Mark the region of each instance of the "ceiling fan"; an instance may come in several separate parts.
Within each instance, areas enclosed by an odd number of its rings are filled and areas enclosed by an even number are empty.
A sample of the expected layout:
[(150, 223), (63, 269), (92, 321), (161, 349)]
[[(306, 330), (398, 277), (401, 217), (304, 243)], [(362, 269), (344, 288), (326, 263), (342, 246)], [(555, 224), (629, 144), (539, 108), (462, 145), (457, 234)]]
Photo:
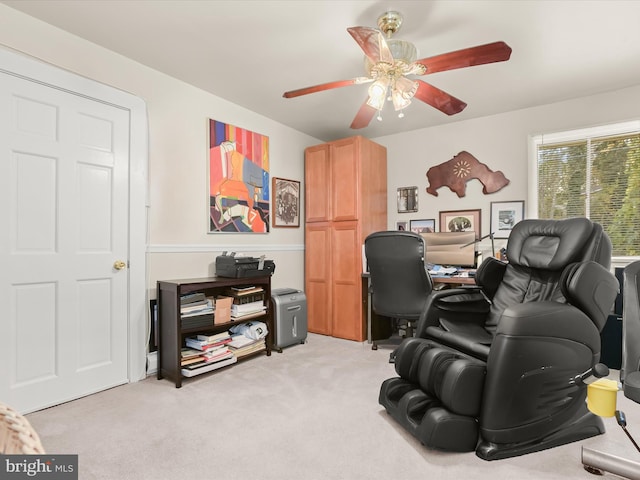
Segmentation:
[(367, 76), (330, 82), (286, 92), (282, 95), (286, 98), (292, 98), (308, 94), (351, 85), (371, 83), (368, 90), (368, 97), (362, 105), (351, 124), (351, 128), (358, 129), (366, 127), (377, 113), (378, 120), (382, 119), (381, 114), (385, 100), (392, 101), (395, 111), (400, 111), (399, 117), (404, 117), (403, 109), (409, 105), (414, 97), (449, 115), (457, 114), (467, 107), (466, 103), (422, 80), (409, 78), (413, 75), (424, 75), (461, 68), (509, 60), (512, 49), (502, 41), (455, 51), (423, 59), (417, 60), (417, 51), (413, 43), (390, 38), (402, 25), (402, 15), (395, 11), (388, 11), (378, 18), (379, 29), (367, 27), (351, 27), (346, 29), (365, 53), (365, 68)]

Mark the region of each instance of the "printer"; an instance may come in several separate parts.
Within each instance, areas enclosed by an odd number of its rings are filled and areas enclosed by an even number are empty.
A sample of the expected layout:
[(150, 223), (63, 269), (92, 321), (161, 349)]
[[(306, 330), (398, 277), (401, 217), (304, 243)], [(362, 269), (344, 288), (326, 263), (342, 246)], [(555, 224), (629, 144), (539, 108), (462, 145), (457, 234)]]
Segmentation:
[(258, 277), (274, 275), (275, 265), (273, 261), (265, 259), (264, 256), (258, 257), (251, 257), (237, 254), (234, 252), (228, 253), (223, 251), (223, 254), (216, 257), (216, 275), (222, 277), (239, 278)]

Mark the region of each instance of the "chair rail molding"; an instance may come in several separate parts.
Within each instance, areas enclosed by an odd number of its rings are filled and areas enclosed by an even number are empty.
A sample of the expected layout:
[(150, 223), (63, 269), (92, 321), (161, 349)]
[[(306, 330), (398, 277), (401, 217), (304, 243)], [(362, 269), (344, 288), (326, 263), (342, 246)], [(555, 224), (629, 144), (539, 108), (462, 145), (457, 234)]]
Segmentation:
[(228, 251), (241, 252), (257, 252), (294, 251), (304, 251), (304, 244), (298, 244), (258, 245), (230, 243), (228, 244), (217, 244), (213, 245), (207, 244), (152, 244), (147, 246), (147, 253), (203, 253)]

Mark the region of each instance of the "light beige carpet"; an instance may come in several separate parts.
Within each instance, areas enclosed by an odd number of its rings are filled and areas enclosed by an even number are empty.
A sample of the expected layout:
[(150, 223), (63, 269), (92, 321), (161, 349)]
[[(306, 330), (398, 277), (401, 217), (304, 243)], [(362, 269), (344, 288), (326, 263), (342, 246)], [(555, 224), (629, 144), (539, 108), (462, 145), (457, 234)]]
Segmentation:
[[(220, 478), (274, 480), (383, 479), (411, 480), (472, 478), (498, 480), (619, 478), (613, 475), (595, 477), (583, 470), (580, 453), (583, 446), (640, 461), (640, 456), (613, 418), (604, 419), (608, 433), (587, 440), (516, 458), (489, 462), (480, 459), (473, 453), (445, 453), (425, 448), (391, 419), (377, 401), (380, 383), (396, 373), (388, 362), (389, 349), (370, 350), (370, 345), (310, 334), (307, 344), (286, 348), (283, 353), (255, 357), (211, 374), (184, 380), (182, 389), (176, 389), (171, 382), (150, 377), (143, 381), (115, 388), (26, 416), (39, 433), (47, 453), (79, 454), (79, 478), (83, 480), (208, 479)], [(629, 431), (640, 441), (640, 406), (620, 395), (618, 407), (626, 413)]]

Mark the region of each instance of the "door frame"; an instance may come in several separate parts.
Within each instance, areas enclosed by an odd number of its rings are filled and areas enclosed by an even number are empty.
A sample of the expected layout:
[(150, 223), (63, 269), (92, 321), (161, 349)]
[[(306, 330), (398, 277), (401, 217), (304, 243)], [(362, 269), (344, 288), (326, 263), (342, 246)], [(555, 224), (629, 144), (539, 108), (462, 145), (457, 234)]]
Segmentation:
[(7, 74), (110, 105), (128, 111), (130, 116), (129, 175), (128, 276), (128, 382), (135, 382), (146, 377), (146, 357), (148, 329), (148, 304), (146, 287), (147, 267), (146, 258), (147, 236), (148, 170), (148, 121), (146, 104), (142, 99), (134, 95), (58, 67), (22, 53), (0, 45), (0, 71)]

